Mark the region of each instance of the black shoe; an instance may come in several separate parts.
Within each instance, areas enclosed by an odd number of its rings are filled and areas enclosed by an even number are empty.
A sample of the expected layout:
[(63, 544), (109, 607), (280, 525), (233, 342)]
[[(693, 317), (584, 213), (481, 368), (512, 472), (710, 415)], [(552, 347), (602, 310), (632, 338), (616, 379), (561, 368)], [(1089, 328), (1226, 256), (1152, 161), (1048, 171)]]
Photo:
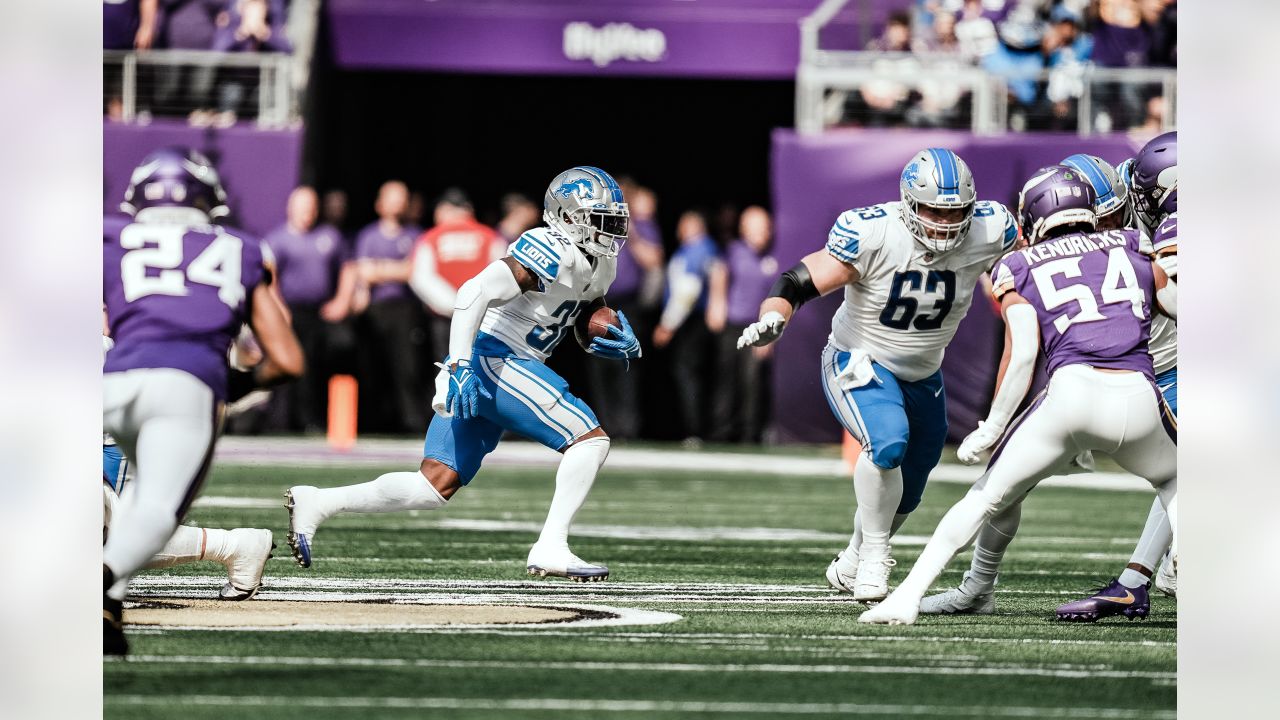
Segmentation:
[(103, 655), (110, 655), (125, 656), (128, 652), (128, 644), (123, 631), (123, 603), (104, 595), (103, 614)]

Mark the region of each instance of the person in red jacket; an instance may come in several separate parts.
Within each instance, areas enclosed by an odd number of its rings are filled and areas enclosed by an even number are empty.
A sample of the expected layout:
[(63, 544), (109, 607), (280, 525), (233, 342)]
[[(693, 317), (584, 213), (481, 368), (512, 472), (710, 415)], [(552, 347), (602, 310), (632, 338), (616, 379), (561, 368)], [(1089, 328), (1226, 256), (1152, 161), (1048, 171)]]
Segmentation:
[(475, 276), (490, 263), (504, 255), (506, 243), (494, 229), (477, 221), (471, 203), (461, 190), (452, 187), (440, 197), (434, 208), (434, 226), (419, 237), (410, 256), (402, 261), (380, 263), (365, 270), (365, 276), (380, 281), (396, 280), (407, 283), (429, 310), (429, 324), (433, 355), (443, 359), (448, 345), (448, 337), (456, 293), (463, 283)]

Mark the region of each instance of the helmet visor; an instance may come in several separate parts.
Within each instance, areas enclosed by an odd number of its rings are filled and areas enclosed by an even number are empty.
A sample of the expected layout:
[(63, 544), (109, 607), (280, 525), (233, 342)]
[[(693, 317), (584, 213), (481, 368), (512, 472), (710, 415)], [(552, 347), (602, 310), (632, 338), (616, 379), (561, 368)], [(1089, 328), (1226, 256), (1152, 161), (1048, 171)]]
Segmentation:
[(629, 224), (627, 215), (594, 211), (589, 214), (590, 226), (597, 232), (614, 237), (624, 237), (628, 236)]

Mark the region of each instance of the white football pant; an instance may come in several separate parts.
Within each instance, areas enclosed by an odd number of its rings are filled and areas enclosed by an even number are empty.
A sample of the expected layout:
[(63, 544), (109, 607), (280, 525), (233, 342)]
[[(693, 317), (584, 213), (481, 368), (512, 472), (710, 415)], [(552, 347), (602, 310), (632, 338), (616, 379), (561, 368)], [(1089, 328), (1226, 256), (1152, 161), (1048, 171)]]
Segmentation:
[(103, 562), (117, 579), (109, 594), (119, 600), (125, 596), (128, 580), (161, 550), (194, 499), (210, 466), (221, 407), (207, 386), (188, 373), (172, 369), (139, 369), (103, 375), (103, 425), (134, 465), (134, 480), (114, 511), (109, 535), (103, 550)]
[(1040, 480), (1062, 470), (1070, 459), (1086, 449), (1110, 454), (1121, 467), (1151, 482), (1167, 509), (1175, 537), (1177, 528), (1176, 507), (1176, 421), (1151, 382), (1139, 372), (1105, 372), (1082, 365), (1069, 365), (1055, 371), (1047, 390), (1011, 427), (981, 480), (945, 516), (899, 591), (919, 600), (957, 551), (972, 541), (983, 523), (1020, 501)]

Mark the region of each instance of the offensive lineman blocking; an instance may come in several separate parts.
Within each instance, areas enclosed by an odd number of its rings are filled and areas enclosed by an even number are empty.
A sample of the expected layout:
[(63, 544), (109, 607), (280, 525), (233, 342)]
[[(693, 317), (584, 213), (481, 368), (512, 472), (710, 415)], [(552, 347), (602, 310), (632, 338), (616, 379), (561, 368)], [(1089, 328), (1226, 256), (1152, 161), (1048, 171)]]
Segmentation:
[[(1175, 316), (1174, 295), (1163, 271), (1141, 252), (1136, 230), (1092, 231), (1096, 222), (1094, 187), (1071, 167), (1055, 166), (1041, 169), (1023, 186), (1018, 216), (1029, 247), (1002, 258), (995, 271), (993, 294), (1000, 300), (1008, 331), (993, 409), (1016, 408), (1026, 392), (1037, 347), (1042, 345), (1050, 378), (1048, 389), (1015, 421), (1007, 435), (998, 423), (986, 422), (965, 441), (969, 452), (979, 452), (999, 442), (987, 471), (970, 492), (947, 512), (907, 578), (884, 602), (859, 616), (862, 623), (913, 624), (925, 592), (957, 551), (972, 540), (983, 524), (1020, 501), (1041, 481), (1082, 451), (1106, 451), (1124, 468), (1152, 482), (1176, 529), (1176, 427), (1155, 386), (1148, 344), (1152, 311), (1156, 306)], [(1024, 362), (1029, 348), (1033, 363)]]
[[(450, 331), (449, 354), (436, 381), (435, 414), (428, 431), (419, 470), (387, 473), (368, 483), (328, 489), (297, 485), (286, 492), (290, 521), (288, 540), (296, 560), (302, 567), (311, 567), (315, 532), (322, 522), (338, 512), (384, 512), (439, 509), (476, 475), (485, 456), (495, 448), (505, 430), (514, 431), (563, 453), (550, 510), (540, 536), (528, 555), (527, 570), (532, 575), (565, 577), (577, 581), (606, 580), (608, 567), (583, 561), (570, 551), (567, 541), (570, 524), (584, 502), (611, 444), (593, 412), (545, 362), (583, 311), (589, 316), (602, 304), (616, 271), (616, 257), (628, 233), (629, 210), (617, 182), (600, 168), (578, 166), (556, 176), (544, 196), (544, 226), (528, 231), (512, 243), (505, 258), (495, 261), (459, 289)], [(640, 346), (624, 314), (618, 313), (619, 326), (610, 326), (611, 338), (594, 338), (587, 350), (596, 356), (625, 361), (641, 357)]]
[(745, 328), (737, 347), (768, 345), (778, 339), (791, 316), (804, 302), (844, 287), (844, 301), (832, 320), (832, 332), (822, 358), (823, 387), (833, 414), (863, 447), (864, 457), (855, 466), (853, 481), (857, 503), (852, 539), (826, 570), (828, 583), (859, 601), (876, 601), (888, 595), (888, 577), (894, 565), (889, 540), (919, 503), (929, 474), (939, 461), (948, 430), (941, 367), (944, 351), (968, 311), (979, 278), (1017, 241), (1017, 230), (1010, 212), (998, 202), (978, 201), (973, 176), (965, 162), (949, 149), (930, 148), (915, 154), (899, 178), (901, 200), (843, 212), (830, 231), (824, 250), (812, 253), (780, 277), (761, 307), (759, 321)]

